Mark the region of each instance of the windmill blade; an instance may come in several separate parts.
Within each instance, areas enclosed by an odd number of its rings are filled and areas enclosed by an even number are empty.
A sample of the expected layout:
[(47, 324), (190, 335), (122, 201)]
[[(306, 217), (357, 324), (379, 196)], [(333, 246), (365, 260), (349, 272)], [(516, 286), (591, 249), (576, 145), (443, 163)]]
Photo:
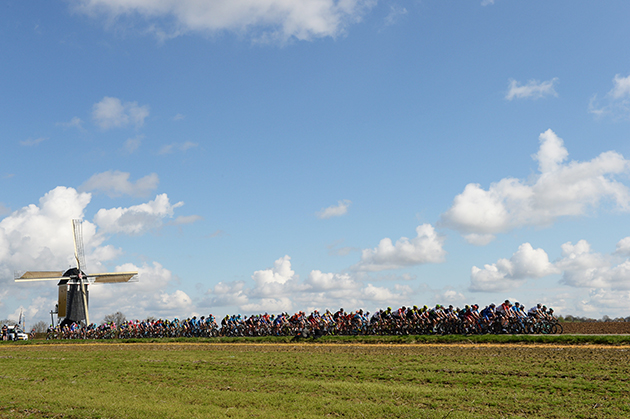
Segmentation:
[(82, 223), (80, 219), (73, 219), (72, 222), (73, 230), (73, 234), (75, 253), (75, 258), (77, 262), (77, 267), (79, 271), (85, 270), (86, 266), (84, 253), (84, 249), (82, 233)]
[(128, 282), (139, 273), (137, 272), (117, 272), (115, 273), (103, 273), (87, 274), (86, 276), (93, 279), (93, 283), (97, 284), (102, 283), (119, 283)]
[(63, 277), (63, 271), (27, 271), (18, 277), (16, 273), (14, 280), (18, 282), (37, 281), (52, 280), (71, 279), (67, 277)]
[(77, 262), (78, 276), (80, 281), (80, 285), (83, 303), (84, 310), (86, 318), (86, 325), (90, 325), (88, 309), (87, 296), (85, 286), (86, 286), (84, 281), (88, 281), (83, 276), (82, 269), (86, 269), (83, 241), (82, 232), (82, 223), (80, 219), (73, 219), (72, 221), (75, 252), (75, 258)]

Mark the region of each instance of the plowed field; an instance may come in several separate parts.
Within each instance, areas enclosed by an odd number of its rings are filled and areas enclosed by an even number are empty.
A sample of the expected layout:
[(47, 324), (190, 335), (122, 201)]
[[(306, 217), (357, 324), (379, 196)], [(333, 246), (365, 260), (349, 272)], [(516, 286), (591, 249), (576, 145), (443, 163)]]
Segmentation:
[(565, 334), (630, 334), (630, 322), (564, 322), (562, 324)]

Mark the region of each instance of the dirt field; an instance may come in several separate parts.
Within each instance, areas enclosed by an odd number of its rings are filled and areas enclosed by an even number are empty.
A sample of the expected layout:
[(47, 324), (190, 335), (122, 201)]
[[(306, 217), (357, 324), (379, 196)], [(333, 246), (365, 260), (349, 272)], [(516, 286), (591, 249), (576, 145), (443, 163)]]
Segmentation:
[(630, 334), (630, 322), (563, 322), (564, 334)]

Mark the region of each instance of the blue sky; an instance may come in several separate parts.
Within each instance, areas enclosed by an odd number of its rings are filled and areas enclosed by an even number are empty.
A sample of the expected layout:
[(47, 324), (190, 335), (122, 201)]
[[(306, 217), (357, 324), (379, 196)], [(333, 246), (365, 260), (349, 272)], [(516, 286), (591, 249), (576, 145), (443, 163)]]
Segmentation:
[(330, 309), (373, 309), (397, 305), (489, 303), (511, 298), (532, 305), (541, 301), (562, 314), (627, 316), (630, 303), (630, 178), (630, 57), (626, 53), (628, 2), (415, 1), (337, 0), (280, 1), (92, 0), (29, 2), (7, 0), (0, 15), (0, 134), (2, 142), (0, 187), (0, 318), (16, 318), (22, 308), (31, 321), (45, 320), (57, 297), (52, 283), (13, 284), (13, 271), (67, 268), (72, 256), (70, 218), (83, 218), (89, 271), (139, 269), (137, 284), (92, 286), (90, 308), (95, 321), (118, 309), (133, 318)]

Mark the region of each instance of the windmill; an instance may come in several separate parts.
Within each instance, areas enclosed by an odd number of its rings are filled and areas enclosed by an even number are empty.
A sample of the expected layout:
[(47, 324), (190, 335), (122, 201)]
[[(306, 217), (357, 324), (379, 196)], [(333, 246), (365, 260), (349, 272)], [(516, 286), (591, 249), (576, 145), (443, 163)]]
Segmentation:
[(89, 299), (88, 284), (117, 283), (129, 282), (139, 272), (124, 272), (87, 274), (82, 270), (86, 268), (84, 252), (81, 220), (73, 218), (72, 222), (74, 245), (74, 254), (77, 266), (64, 271), (28, 271), (19, 276), (15, 275), (15, 282), (23, 282), (53, 280), (58, 280), (58, 297), (57, 314), (58, 320), (63, 317), (62, 325), (75, 322), (89, 325), (88, 301)]

